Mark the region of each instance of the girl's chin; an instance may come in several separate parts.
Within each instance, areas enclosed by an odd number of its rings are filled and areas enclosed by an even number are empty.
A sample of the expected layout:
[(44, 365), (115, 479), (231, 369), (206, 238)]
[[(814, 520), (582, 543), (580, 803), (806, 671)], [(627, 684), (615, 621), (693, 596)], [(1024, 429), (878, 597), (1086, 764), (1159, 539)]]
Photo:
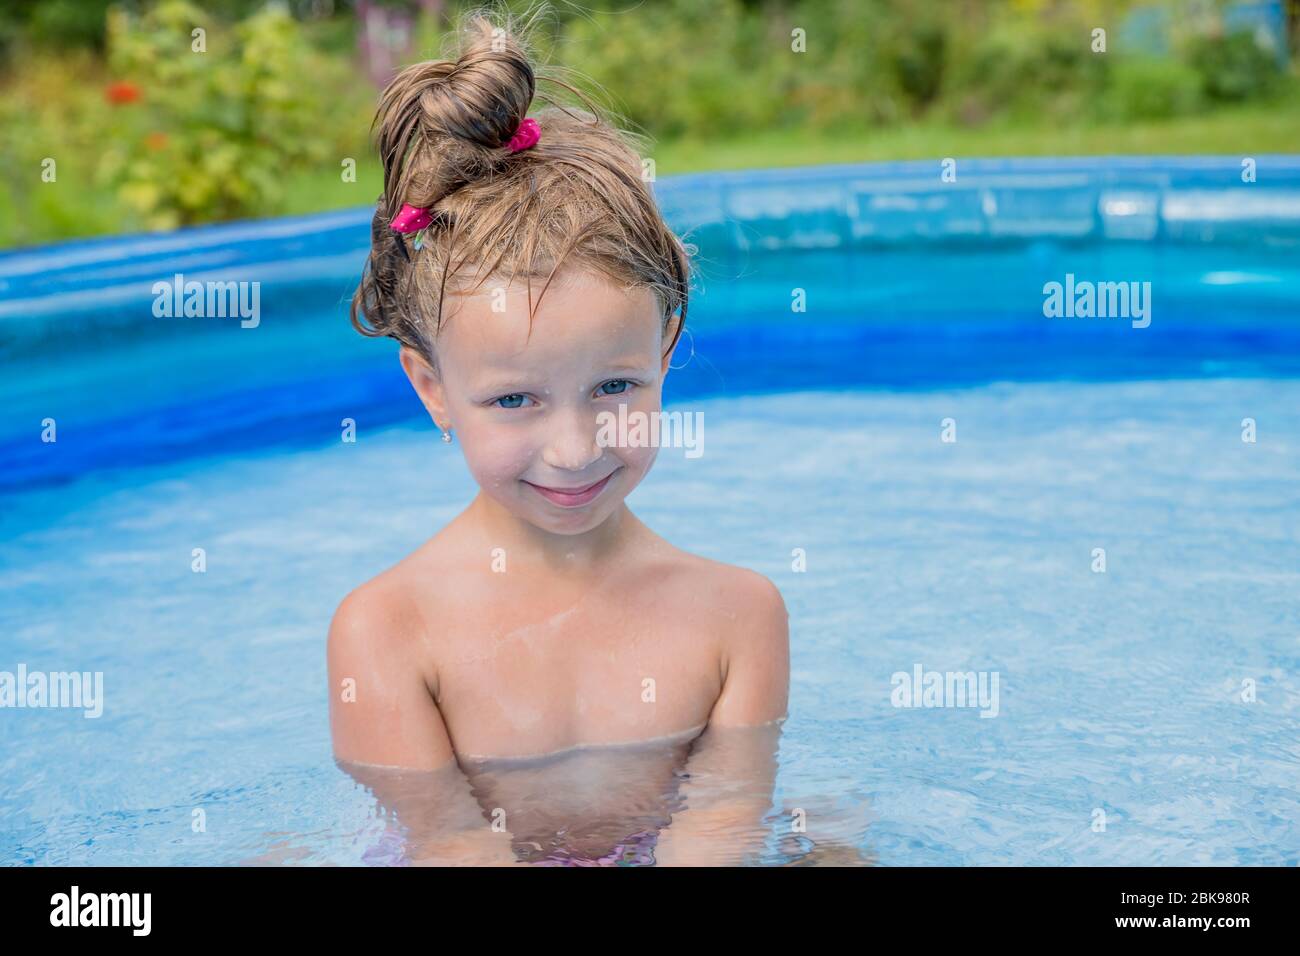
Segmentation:
[(575, 535), (587, 532), (601, 525), (616, 510), (622, 505), (622, 497), (602, 498), (586, 506), (575, 508), (561, 508), (550, 505), (544, 500), (537, 504), (530, 503), (525, 512), (518, 515), (539, 529), (558, 534)]
[(537, 528), (551, 534), (569, 536), (575, 536), (588, 533), (601, 524), (606, 516), (602, 515), (598, 516), (592, 515), (581, 521), (571, 519), (566, 521), (548, 522), (539, 519), (532, 522)]

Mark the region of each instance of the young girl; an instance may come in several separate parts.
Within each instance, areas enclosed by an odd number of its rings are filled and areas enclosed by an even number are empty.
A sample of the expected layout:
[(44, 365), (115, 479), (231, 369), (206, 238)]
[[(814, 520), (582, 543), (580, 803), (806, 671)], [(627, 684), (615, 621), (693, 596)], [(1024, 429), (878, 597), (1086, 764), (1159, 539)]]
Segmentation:
[(376, 119), (385, 190), (374, 218), (369, 264), (353, 304), (353, 322), (363, 334), (396, 338), (402, 367), (445, 441), (457, 440), (480, 491), (464, 511), (414, 553), (347, 596), (334, 615), (328, 639), (332, 731), (336, 756), (349, 763), (437, 772), (451, 764), (656, 741), (691, 741), (708, 729), (779, 724), (788, 703), (788, 618), (780, 593), (763, 575), (684, 553), (651, 531), (623, 503), (649, 470), (658, 449), (598, 442), (598, 415), (658, 412), (664, 378), (686, 314), (689, 254), (661, 218), (635, 149), (596, 113), (553, 104), (531, 113), (536, 77), (518, 30), (498, 28), (477, 12), (466, 19), (454, 60), (421, 62), (406, 69), (385, 89)]

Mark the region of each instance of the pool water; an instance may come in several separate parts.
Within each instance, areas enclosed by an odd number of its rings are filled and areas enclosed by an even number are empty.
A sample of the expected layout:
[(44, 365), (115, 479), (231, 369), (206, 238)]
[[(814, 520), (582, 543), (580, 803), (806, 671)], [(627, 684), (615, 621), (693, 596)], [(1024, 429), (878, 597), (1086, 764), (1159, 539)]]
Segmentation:
[[(703, 414), (704, 455), (667, 448), (628, 504), (652, 528), (683, 549), (764, 572), (780, 587), (791, 616), (790, 716), (779, 729), (575, 751), (530, 761), (483, 761), (429, 775), (339, 767), (330, 754), (324, 645), (330, 615), (345, 593), (416, 548), (467, 504), (476, 490), (456, 447), (440, 442), (397, 372), (391, 348), (352, 336), (337, 305), (343, 266), (299, 309), (256, 330), (103, 331), (99, 347), (11, 339), (0, 449), (0, 669), (103, 671), (104, 714), (87, 720), (78, 709), (0, 709), (0, 863), (121, 865), (218, 863), (387, 865), (520, 861), (536, 864), (631, 865), (675, 861), (793, 865), (1300, 864), (1300, 260), (1291, 246), (1077, 243), (1056, 237), (992, 246), (765, 252), (701, 295), (691, 361), (668, 377), (669, 408)], [(1158, 309), (1150, 329), (1044, 324), (1042, 279), (1078, 262), (1112, 263), (1099, 277), (1155, 277)], [(979, 675), (992, 700), (936, 700), (953, 706), (898, 706), (900, 682), (917, 671)], [(770, 755), (770, 775), (728, 780), (707, 759), (739, 747)], [(736, 819), (701, 814), (689, 841), (679, 837), (690, 814), (743, 790), (753, 813)], [(792, 277), (830, 308), (790, 314)], [(59, 444), (41, 448), (30, 436), (45, 413), (60, 419)], [(356, 443), (340, 442), (338, 421), (350, 411), (359, 421)], [(193, 548), (206, 550), (206, 573), (191, 571)], [(10, 259), (11, 292), (27, 265)]]
[[(905, 393), (801, 393), (693, 402), (706, 421), (706, 454), (693, 460), (668, 448), (628, 503), (652, 527), (685, 549), (762, 570), (780, 586), (792, 616), (792, 693), (761, 863), (797, 860), (823, 842), (880, 863), (1295, 864), (1300, 858), (1300, 679), (1300, 438), (1300, 383), (1268, 379), (1155, 383), (1015, 385)], [(12, 507), (62, 516), (7, 543), (2, 602), (6, 657), (53, 669), (64, 661), (105, 673), (106, 713), (95, 721), (61, 710), (6, 712), (2, 859), (9, 862), (115, 864), (235, 862), (266, 856), (301, 863), (373, 863), (385, 831), (366, 789), (333, 765), (326, 719), (323, 638), (333, 607), (348, 590), (420, 544), (472, 496), (474, 487), (457, 453), (423, 427), (396, 426), (339, 446), (220, 460), (200, 470), (165, 465), (120, 481), (29, 493)], [(925, 670), (998, 672), (1001, 701), (993, 720), (970, 708), (894, 708), (891, 674)], [(588, 751), (588, 780), (637, 780), (638, 763), (619, 752), (604, 771)], [(1256, 445), (1241, 442), (1239, 420), (1249, 414), (1263, 424)], [(353, 505), (383, 475), (384, 507)], [(190, 572), (190, 549), (207, 548), (208, 572)], [(1106, 548), (1106, 573), (1092, 572), (1092, 548)], [(957, 441), (941, 442), (941, 419), (956, 420)], [(795, 809), (808, 813), (806, 833), (790, 834)], [(207, 832), (191, 833), (193, 809), (205, 809)], [(1257, 682), (1255, 703), (1240, 701), (1245, 678)], [(806, 571), (791, 570), (793, 549), (805, 550)], [(1093, 832), (1095, 809), (1106, 812), (1106, 831)], [(576, 810), (570, 827), (601, 822)]]

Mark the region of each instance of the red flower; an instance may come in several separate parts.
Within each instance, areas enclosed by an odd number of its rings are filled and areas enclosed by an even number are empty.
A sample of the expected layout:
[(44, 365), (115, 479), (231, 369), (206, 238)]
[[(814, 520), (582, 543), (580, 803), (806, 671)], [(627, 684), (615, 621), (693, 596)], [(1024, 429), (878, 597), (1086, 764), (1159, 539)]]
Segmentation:
[(150, 133), (145, 139), (145, 143), (148, 148), (153, 151), (159, 151), (166, 147), (168, 139), (167, 133), (156, 131)]
[(109, 85), (105, 90), (106, 100), (115, 105), (121, 105), (135, 102), (140, 99), (140, 88), (128, 81), (118, 81)]

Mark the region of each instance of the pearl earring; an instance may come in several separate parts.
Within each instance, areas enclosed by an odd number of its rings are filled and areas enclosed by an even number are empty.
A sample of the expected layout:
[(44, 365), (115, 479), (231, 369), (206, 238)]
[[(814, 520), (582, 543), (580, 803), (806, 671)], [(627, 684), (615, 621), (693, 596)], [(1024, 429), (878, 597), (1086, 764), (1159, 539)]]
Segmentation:
[(442, 429), (442, 441), (446, 443), (453, 442), (452, 433), (450, 429)]

